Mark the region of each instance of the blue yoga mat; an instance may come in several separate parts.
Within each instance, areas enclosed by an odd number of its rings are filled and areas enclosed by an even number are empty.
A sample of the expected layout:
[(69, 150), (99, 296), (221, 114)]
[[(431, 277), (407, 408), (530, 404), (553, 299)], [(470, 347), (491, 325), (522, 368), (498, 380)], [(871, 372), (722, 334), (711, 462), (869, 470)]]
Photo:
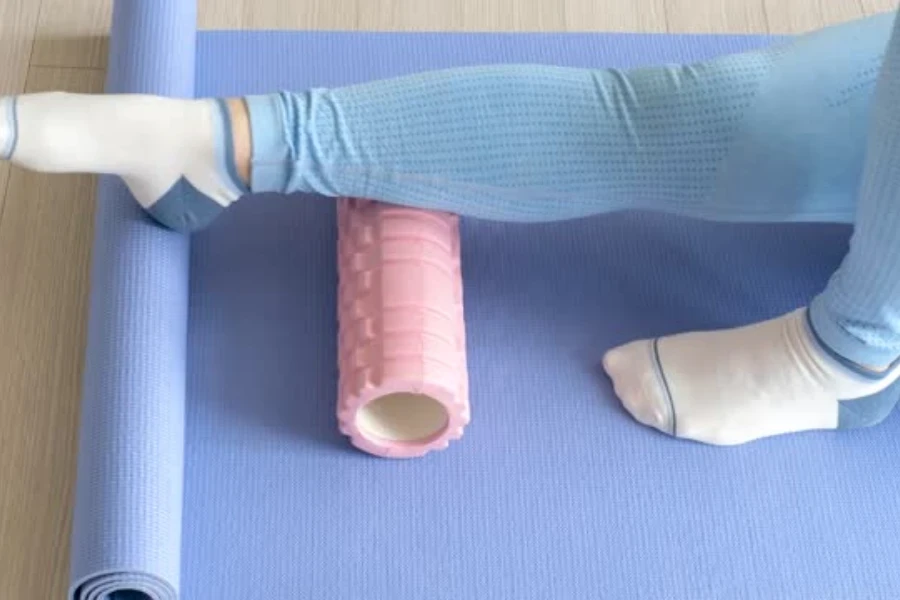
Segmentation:
[[(675, 440), (638, 425), (621, 409), (598, 365), (604, 350), (632, 338), (752, 322), (804, 304), (819, 290), (846, 250), (849, 229), (831, 225), (722, 225), (636, 212), (550, 225), (511, 225), (463, 220), (463, 260), (473, 421), (461, 443), (417, 461), (387, 461), (353, 451), (336, 430), (336, 205), (322, 197), (262, 195), (244, 199), (208, 230), (189, 239), (162, 229), (145, 217), (116, 178), (103, 178), (99, 193), (72, 562), (72, 598), (223, 600), (423, 600), (572, 600), (584, 598), (749, 599), (900, 598), (900, 520), (896, 519), (900, 418), (870, 430), (786, 436), (726, 450)], [(108, 89), (191, 96), (242, 94), (347, 84), (427, 69), (497, 62), (533, 62), (596, 67), (696, 60), (773, 43), (771, 38), (718, 36), (503, 34), (395, 34), (195, 31), (195, 5), (181, 0), (116, 1)]]

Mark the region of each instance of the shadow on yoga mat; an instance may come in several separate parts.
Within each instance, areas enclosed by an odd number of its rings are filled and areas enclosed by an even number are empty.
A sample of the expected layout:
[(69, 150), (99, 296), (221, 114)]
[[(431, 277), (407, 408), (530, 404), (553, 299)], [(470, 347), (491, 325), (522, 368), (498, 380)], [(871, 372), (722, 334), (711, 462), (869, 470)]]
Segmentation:
[[(808, 302), (841, 259), (849, 233), (846, 227), (719, 225), (644, 214), (624, 214), (561, 224), (529, 226), (463, 222), (463, 252), (473, 421), (461, 442), (419, 461), (384, 461), (350, 450), (336, 423), (335, 202), (320, 197), (263, 195), (242, 200), (210, 229), (188, 240), (146, 220), (119, 182), (105, 177), (100, 187), (73, 550), (73, 598), (139, 598), (316, 600), (662, 598), (864, 598), (900, 596), (900, 524), (894, 515), (900, 480), (900, 420), (892, 418), (872, 430), (786, 436), (726, 450), (672, 440), (636, 424), (621, 410), (597, 365), (604, 350), (631, 338), (697, 328), (730, 326), (763, 318)], [(115, 6), (109, 89), (190, 96), (261, 93), (283, 88), (332, 86), (427, 69), (491, 62), (539, 62), (591, 67), (694, 60), (767, 44), (769, 38), (700, 36), (489, 34), (195, 33), (195, 8), (191, 2), (119, 0)]]

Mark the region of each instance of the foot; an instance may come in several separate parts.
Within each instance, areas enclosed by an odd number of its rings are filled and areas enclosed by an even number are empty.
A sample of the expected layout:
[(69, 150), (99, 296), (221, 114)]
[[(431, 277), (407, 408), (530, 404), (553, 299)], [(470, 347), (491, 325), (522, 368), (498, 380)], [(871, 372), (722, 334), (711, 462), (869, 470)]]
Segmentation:
[(231, 149), (229, 120), (225, 106), (214, 100), (187, 100), (144, 95), (94, 95), (51, 92), (0, 98), (0, 138), (0, 150), (9, 149), (0, 158), (7, 158), (17, 165), (34, 171), (53, 173), (69, 172), (120, 175), (138, 202), (161, 223), (177, 230), (192, 231), (205, 226), (247, 190), (236, 174)]
[(603, 364), (624, 407), (637, 421), (673, 436), (716, 445), (733, 445), (781, 434), (813, 430), (835, 429), (838, 425), (839, 402), (865, 397), (885, 389), (897, 378), (900, 368), (879, 377), (858, 372), (837, 361), (819, 345), (807, 322), (805, 308), (774, 319), (735, 329), (681, 334), (654, 340), (641, 340), (613, 349), (605, 355)]

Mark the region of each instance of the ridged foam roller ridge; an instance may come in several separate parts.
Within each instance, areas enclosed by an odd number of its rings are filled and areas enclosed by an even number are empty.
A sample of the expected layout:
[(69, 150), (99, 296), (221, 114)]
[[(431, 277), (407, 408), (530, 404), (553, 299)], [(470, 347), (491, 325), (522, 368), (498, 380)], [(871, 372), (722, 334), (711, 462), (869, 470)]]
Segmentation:
[(460, 438), (470, 419), (458, 219), (455, 215), (387, 205), (367, 199), (340, 199), (338, 206), (338, 257), (339, 379), (338, 419), (341, 431), (348, 436), (355, 447), (374, 455), (398, 458), (419, 457), (433, 450), (446, 448), (451, 440)]

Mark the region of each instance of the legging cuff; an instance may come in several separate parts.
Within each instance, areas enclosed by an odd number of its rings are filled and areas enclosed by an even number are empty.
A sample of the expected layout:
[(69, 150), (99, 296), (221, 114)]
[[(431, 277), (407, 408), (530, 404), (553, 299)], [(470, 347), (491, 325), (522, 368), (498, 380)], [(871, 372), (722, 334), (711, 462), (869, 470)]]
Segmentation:
[[(823, 349), (846, 367), (863, 376), (876, 380), (893, 371), (900, 362), (897, 349), (880, 347), (869, 344), (850, 333), (828, 309), (825, 300), (818, 296), (810, 305), (808, 312), (808, 321), (813, 334)], [(874, 371), (866, 366), (882, 367), (889, 366), (884, 371)]]
[(264, 95), (251, 95), (244, 98), (248, 110), (252, 142), (251, 171), (251, 189), (254, 193), (265, 192), (286, 192), (291, 177), (293, 166), (297, 158), (296, 147), (292, 142), (292, 137), (288, 133), (288, 125), (296, 121), (287, 112), (290, 105), (284, 101), (282, 92)]

